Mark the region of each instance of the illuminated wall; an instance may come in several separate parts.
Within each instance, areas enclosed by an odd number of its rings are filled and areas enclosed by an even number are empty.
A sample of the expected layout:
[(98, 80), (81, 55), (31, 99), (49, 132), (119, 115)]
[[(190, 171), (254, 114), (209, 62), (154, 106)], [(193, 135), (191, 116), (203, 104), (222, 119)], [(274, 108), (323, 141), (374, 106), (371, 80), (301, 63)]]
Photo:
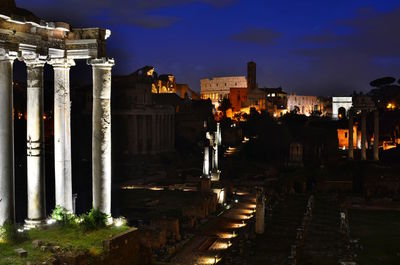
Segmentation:
[[(349, 148), (348, 142), (349, 140), (349, 130), (347, 129), (337, 129), (338, 139), (338, 144), (339, 149), (343, 149), (344, 150)], [(354, 149), (357, 149), (357, 139), (358, 137), (357, 126), (354, 126), (353, 129), (353, 145)]]
[(200, 79), (201, 87), (201, 99), (210, 99), (214, 105), (217, 105), (219, 101), (225, 98), (229, 98), (230, 88), (247, 88), (247, 80), (245, 76), (236, 76), (232, 77), (218, 77), (211, 79)]

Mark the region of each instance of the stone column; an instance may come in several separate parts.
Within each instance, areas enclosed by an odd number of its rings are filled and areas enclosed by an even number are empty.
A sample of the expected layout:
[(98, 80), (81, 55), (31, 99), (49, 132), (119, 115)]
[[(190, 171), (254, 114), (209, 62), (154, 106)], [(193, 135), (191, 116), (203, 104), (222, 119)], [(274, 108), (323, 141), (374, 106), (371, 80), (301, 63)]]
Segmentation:
[(354, 158), (354, 143), (353, 145), (354, 140), (353, 136), (354, 128), (353, 130), (354, 124), (353, 120), (354, 122), (353, 110), (349, 110), (349, 128), (348, 145), (348, 158), (349, 160), (353, 160)]
[(362, 116), (361, 127), (361, 160), (365, 160), (367, 159), (366, 150), (367, 139), (366, 126), (366, 120), (367, 114), (366, 110), (363, 110), (362, 113), (361, 118)]
[(222, 135), (221, 130), (220, 123), (217, 123), (217, 136), (218, 136), (217, 138), (218, 142), (217, 140), (218, 145), (221, 145), (222, 143)]
[(255, 232), (258, 234), (263, 234), (265, 230), (265, 222), (264, 218), (265, 214), (265, 198), (262, 192), (260, 190), (257, 195), (256, 206), (256, 217)]
[(66, 209), (71, 212), (73, 211), (72, 194), (72, 175), (71, 152), (71, 128), (70, 111), (71, 107), (70, 100), (70, 67), (75, 65), (73, 60), (65, 59), (56, 59), (51, 62), (54, 69), (54, 142), (55, 176), (55, 194), (56, 204)]
[(218, 171), (219, 166), (218, 161), (218, 152), (219, 140), (218, 131), (214, 133), (215, 140), (214, 147), (215, 145), (214, 150), (214, 166), (217, 171)]
[(13, 62), (16, 57), (4, 56), (0, 59), (0, 144), (1, 148), (0, 159), (0, 227), (7, 221), (14, 222), (15, 220), (15, 215), (14, 174), (14, 137), (13, 130), (14, 132), (13, 119)]
[(93, 120), (92, 143), (92, 164), (93, 198), (93, 207), (106, 214), (111, 216), (111, 187), (112, 183), (111, 172), (111, 110), (110, 106), (111, 96), (111, 83), (112, 75), (111, 71), (114, 64), (114, 59), (93, 59), (88, 62), (92, 65), (93, 75)]
[(375, 161), (379, 161), (379, 114), (378, 110), (375, 110), (374, 113), (374, 147), (373, 145), (374, 153), (374, 159)]
[(203, 178), (210, 178), (209, 173), (209, 148), (208, 143), (205, 143), (204, 149), (204, 153), (203, 168)]
[(41, 225), (46, 218), (45, 184), (45, 180), (44, 129), (44, 120), (43, 122), (44, 106), (43, 71), (45, 63), (44, 61), (36, 60), (26, 60), (27, 70), (27, 152), (27, 179), (28, 201), (28, 214), (26, 222), (27, 226), (34, 226)]

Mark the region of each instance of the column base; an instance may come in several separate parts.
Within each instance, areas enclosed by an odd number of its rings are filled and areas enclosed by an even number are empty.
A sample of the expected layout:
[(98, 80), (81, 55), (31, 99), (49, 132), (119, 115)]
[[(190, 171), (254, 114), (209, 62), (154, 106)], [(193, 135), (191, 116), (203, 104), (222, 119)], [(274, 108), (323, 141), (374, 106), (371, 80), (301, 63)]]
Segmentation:
[(218, 171), (212, 171), (211, 174), (211, 181), (219, 181), (220, 179), (220, 175), (221, 171), (217, 170)]
[(25, 223), (24, 227), (27, 228), (31, 229), (34, 228), (39, 228), (47, 225), (47, 221), (45, 220), (35, 220), (25, 219)]

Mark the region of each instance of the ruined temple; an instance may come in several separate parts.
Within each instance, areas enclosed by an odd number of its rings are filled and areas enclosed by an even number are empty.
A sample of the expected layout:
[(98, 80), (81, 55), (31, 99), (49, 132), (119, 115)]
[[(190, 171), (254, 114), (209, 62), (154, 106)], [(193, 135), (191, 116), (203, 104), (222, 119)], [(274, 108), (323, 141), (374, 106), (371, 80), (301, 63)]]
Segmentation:
[(46, 210), (44, 162), (44, 147), (43, 100), (44, 87), (43, 83), (43, 70), (46, 63), (54, 68), (54, 143), (56, 204), (72, 211), (71, 130), (70, 125), (71, 108), (70, 103), (70, 68), (75, 65), (75, 60), (85, 59), (92, 68), (93, 74), (93, 82), (92, 153), (93, 206), (107, 214), (111, 214), (111, 76), (111, 70), (114, 64), (114, 60), (106, 57), (106, 41), (111, 34), (110, 30), (98, 28), (73, 28), (65, 22), (48, 22), (23, 9), (17, 7), (14, 0), (1, 0), (0, 7), (0, 144), (3, 151), (0, 155), (0, 226), (6, 221), (15, 221), (14, 168), (13, 95), (13, 65), (15, 60), (23, 61), (27, 67), (27, 155), (28, 207), (26, 224), (32, 226), (41, 225), (47, 217)]

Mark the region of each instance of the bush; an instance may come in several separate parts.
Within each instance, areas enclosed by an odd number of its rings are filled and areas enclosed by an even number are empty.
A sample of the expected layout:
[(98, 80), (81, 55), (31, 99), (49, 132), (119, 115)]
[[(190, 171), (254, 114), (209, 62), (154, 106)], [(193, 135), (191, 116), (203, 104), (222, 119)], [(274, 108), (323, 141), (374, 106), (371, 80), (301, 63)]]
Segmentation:
[(77, 223), (77, 219), (75, 215), (64, 208), (60, 206), (57, 205), (53, 211), (51, 215), (51, 218), (55, 220), (62, 225), (67, 225), (65, 226), (74, 225)]
[(108, 215), (104, 213), (99, 210), (92, 208), (90, 212), (82, 216), (82, 220), (81, 225), (84, 229), (85, 230), (94, 230), (106, 227), (107, 223)]
[(29, 235), (27, 231), (19, 230), (19, 228), (17, 225), (7, 221), (7, 222), (4, 223), (2, 227), (0, 227), (0, 239), (1, 239), (7, 243), (12, 244), (17, 244), (25, 241), (29, 239)]

